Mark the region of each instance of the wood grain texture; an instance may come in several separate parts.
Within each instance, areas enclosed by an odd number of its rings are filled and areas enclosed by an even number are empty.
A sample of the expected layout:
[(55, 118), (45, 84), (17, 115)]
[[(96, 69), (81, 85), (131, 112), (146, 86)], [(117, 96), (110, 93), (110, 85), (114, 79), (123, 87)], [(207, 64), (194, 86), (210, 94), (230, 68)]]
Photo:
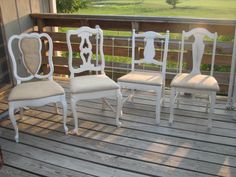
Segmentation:
[[(155, 94), (148, 92), (137, 92), (134, 99), (134, 104), (126, 103), (123, 108), (122, 127), (117, 129), (114, 123), (114, 113), (108, 109), (101, 111), (101, 100), (82, 101), (78, 104), (79, 126), (79, 135), (65, 135), (63, 131), (63, 126), (60, 115), (55, 114), (53, 105), (49, 105), (36, 109), (34, 108), (24, 111), (24, 119), (20, 119), (20, 116), (16, 116), (18, 123), (20, 132), (21, 142), (18, 144), (14, 142), (14, 132), (9, 119), (0, 122), (0, 141), (3, 151), (4, 158), (6, 166), (15, 169), (12, 171), (16, 174), (43, 176), (124, 176), (189, 176), (227, 176), (232, 177), (236, 172), (236, 122), (232, 118), (233, 111), (225, 112), (224, 107), (225, 102), (223, 98), (218, 97), (215, 116), (213, 120), (213, 127), (211, 131), (207, 131), (205, 124), (208, 115), (204, 111), (204, 105), (192, 106), (186, 102), (180, 105), (180, 109), (176, 109), (176, 122), (171, 126), (168, 125), (169, 110), (169, 95), (167, 92), (167, 101), (161, 112), (161, 122), (159, 126), (155, 126), (155, 109), (154, 102)], [(68, 126), (71, 131), (73, 128), (73, 119), (71, 115), (70, 104), (68, 100)], [(68, 80), (58, 81), (65, 89), (68, 97)], [(0, 100), (0, 106), (1, 110), (7, 109), (8, 105), (6, 100)], [(112, 105), (116, 104), (115, 100), (109, 99)], [(127, 95), (126, 90), (122, 94)]]

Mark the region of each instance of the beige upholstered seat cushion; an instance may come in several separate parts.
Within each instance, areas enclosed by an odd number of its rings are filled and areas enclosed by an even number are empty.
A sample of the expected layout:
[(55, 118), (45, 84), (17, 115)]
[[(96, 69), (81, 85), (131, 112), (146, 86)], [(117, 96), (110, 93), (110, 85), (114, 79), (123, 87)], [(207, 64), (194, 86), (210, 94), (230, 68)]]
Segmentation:
[(70, 81), (70, 88), (72, 93), (82, 93), (100, 91), (111, 90), (115, 89), (119, 89), (119, 85), (111, 79), (105, 75), (89, 75), (85, 76), (81, 76), (73, 78)]
[(48, 80), (46, 81), (39, 81), (23, 83), (18, 85), (12, 89), (8, 99), (9, 101), (28, 100), (43, 98), (53, 96), (59, 95), (63, 95), (64, 93), (64, 89), (57, 83), (53, 81)]
[(193, 74), (181, 73), (177, 75), (176, 75), (174, 79), (173, 79), (171, 83), (171, 87), (175, 87), (188, 88), (193, 89), (206, 90), (215, 91), (219, 91), (219, 87), (218, 83), (214, 77), (207, 75), (197, 74)]
[(163, 82), (162, 75), (161, 73), (149, 72), (133, 71), (123, 76), (118, 79), (119, 82), (126, 82), (139, 84), (154, 85), (161, 85)]

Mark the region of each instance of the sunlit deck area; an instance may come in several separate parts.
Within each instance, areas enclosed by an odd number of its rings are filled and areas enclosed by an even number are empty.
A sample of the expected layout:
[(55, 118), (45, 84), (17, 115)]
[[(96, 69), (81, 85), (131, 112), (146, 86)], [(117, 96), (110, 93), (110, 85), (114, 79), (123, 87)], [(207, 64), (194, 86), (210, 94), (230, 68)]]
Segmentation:
[[(5, 165), (0, 172), (0, 176), (75, 176), (151, 176), (186, 177), (197, 176), (201, 177), (206, 176), (236, 176), (236, 120), (233, 119), (234, 112), (225, 110), (225, 101), (223, 97), (218, 97), (216, 105), (215, 115), (213, 121), (213, 127), (209, 132), (207, 129), (207, 120), (208, 114), (204, 112), (205, 109), (203, 105), (191, 106), (186, 103), (180, 105), (180, 109), (176, 109), (176, 115), (174, 124), (171, 127), (168, 123), (169, 115), (169, 96), (167, 92), (166, 101), (161, 113), (161, 122), (158, 127), (155, 123), (155, 118), (154, 95), (150, 93), (137, 92), (134, 99), (134, 104), (127, 102), (123, 106), (122, 127), (118, 129), (115, 125), (114, 114), (108, 107), (105, 111), (101, 111), (101, 100), (80, 101), (78, 105), (79, 125), (79, 135), (64, 135), (61, 115), (57, 115), (52, 105), (25, 110), (23, 119), (17, 114), (17, 118), (20, 134), (20, 142), (15, 144), (14, 135), (14, 131), (9, 118), (0, 121), (0, 143), (2, 147)], [(68, 126), (71, 131), (74, 125), (69, 101), (68, 102)], [(9, 107), (6, 98), (0, 100), (0, 108), (2, 112)], [(60, 84), (68, 91), (68, 81), (59, 81)], [(114, 105), (116, 101), (110, 100)], [(123, 91), (123, 95), (127, 94)]]

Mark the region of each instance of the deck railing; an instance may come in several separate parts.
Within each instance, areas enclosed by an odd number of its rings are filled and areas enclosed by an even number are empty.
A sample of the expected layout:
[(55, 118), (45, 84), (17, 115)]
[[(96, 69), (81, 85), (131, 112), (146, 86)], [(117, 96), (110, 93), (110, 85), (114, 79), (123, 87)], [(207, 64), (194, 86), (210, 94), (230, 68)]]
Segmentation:
[[(234, 65), (232, 68), (233, 51), (236, 20), (224, 20), (202, 19), (184, 18), (162, 17), (124, 16), (86, 15), (58, 14), (31, 14), (31, 17), (34, 19), (36, 28), (34, 29), (40, 32), (47, 32), (52, 37), (54, 44), (54, 51), (67, 51), (66, 36), (64, 32), (52, 32), (51, 27), (58, 27), (77, 28), (85, 25), (87, 26), (94, 27), (98, 25), (104, 30), (109, 30), (122, 33), (125, 32), (131, 32), (126, 35), (109, 36), (105, 36), (104, 41), (104, 51), (105, 55), (109, 55), (111, 59), (106, 64), (107, 71), (114, 79), (128, 72), (130, 68), (129, 62), (122, 63), (117, 60), (113, 60), (113, 58), (118, 56), (125, 57), (131, 60), (131, 42), (130, 37), (132, 29), (136, 29), (136, 31), (144, 31), (151, 30), (159, 32), (165, 32), (169, 30), (171, 34), (169, 47), (170, 51), (168, 55), (168, 62), (178, 62), (180, 45), (180, 35), (183, 30), (188, 31), (195, 27), (203, 27), (212, 32), (217, 32), (219, 36), (216, 49), (215, 69), (214, 74), (220, 85), (220, 94), (232, 96), (228, 91), (231, 90), (228, 88), (233, 86), (233, 81), (232, 76), (234, 73)], [(67, 57), (59, 56), (54, 55), (53, 59), (55, 67), (55, 72), (59, 74), (69, 74)], [(177, 69), (177, 65), (169, 65), (167, 71), (167, 86), (170, 81), (178, 71)], [(204, 73), (208, 73), (208, 67), (211, 63), (211, 58), (209, 54), (205, 52), (202, 62), (205, 67)], [(190, 60), (185, 60), (186, 64), (184, 69), (187, 70), (191, 69), (191, 65), (192, 61), (190, 57)], [(191, 56), (191, 45), (185, 47), (187, 49), (184, 57)], [(206, 47), (211, 47), (211, 44), (207, 44)], [(46, 60), (43, 64), (46, 69)]]

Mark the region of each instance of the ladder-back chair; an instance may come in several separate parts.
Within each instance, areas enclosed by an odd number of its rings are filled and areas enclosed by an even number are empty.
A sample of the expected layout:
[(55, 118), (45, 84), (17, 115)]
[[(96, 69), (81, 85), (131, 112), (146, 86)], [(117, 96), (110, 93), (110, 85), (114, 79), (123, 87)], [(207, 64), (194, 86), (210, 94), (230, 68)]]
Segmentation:
[[(158, 124), (160, 123), (160, 119), (161, 103), (164, 102), (165, 77), (166, 73), (166, 67), (168, 50), (169, 38), (169, 30), (163, 35), (152, 31), (148, 31), (143, 33), (137, 34), (133, 29), (132, 40), (132, 65), (131, 72), (123, 76), (118, 79), (118, 84), (123, 88), (130, 89), (132, 92), (123, 102), (130, 98), (133, 100), (134, 92), (136, 90), (147, 91), (152, 90), (156, 92), (156, 111), (155, 109), (156, 115), (156, 123)], [(159, 71), (152, 71), (145, 69), (138, 69), (137, 66), (141, 64), (146, 64), (155, 65), (160, 67)], [(144, 57), (140, 59), (137, 55), (140, 48), (136, 47), (136, 43), (140, 42), (140, 41), (144, 42), (143, 56)], [(155, 45), (155, 40), (159, 40), (159, 45)], [(159, 52), (159, 56), (156, 55), (157, 52)]]

